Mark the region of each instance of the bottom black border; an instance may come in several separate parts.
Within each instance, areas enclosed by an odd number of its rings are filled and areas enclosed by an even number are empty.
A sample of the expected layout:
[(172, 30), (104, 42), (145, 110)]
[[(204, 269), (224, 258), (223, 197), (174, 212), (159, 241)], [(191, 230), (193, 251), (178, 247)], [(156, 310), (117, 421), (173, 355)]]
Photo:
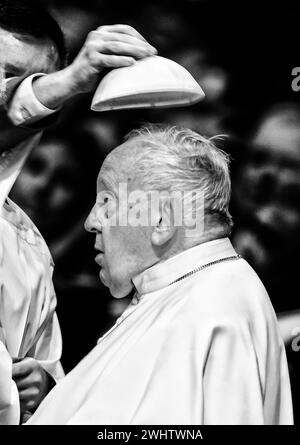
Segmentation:
[(84, 443), (84, 444), (105, 442), (106, 443), (128, 443), (144, 441), (146, 443), (150, 441), (156, 442), (169, 440), (174, 441), (181, 441), (198, 442), (202, 440), (218, 440), (218, 443), (229, 442), (237, 440), (242, 441), (264, 439), (271, 441), (285, 441), (289, 443), (299, 442), (300, 434), (300, 429), (296, 426), (190, 426), (183, 425), (179, 426), (146, 425), (132, 426), (117, 425), (107, 426), (27, 426), (0, 426), (0, 443), (5, 444), (12, 440), (16, 440), (23, 443), (39, 443), (50, 441), (52, 445), (57, 445), (52, 441), (65, 441), (69, 444), (73, 443)]

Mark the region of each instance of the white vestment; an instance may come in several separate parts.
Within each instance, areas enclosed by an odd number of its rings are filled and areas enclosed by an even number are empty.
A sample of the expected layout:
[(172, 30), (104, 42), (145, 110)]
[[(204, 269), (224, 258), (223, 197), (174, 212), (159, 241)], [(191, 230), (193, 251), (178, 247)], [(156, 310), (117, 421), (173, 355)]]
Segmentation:
[(292, 424), (293, 418), (289, 377), (284, 346), (279, 333), (275, 314), (265, 289), (254, 271), (242, 258), (215, 264), (172, 284), (176, 279), (200, 266), (236, 254), (229, 240), (225, 238), (199, 245), (145, 271), (133, 280), (139, 296), (133, 300), (113, 328), (100, 338), (97, 346), (48, 394), (28, 424), (188, 424), (192, 425), (215, 424)]
[(18, 424), (20, 420), (20, 413), (18, 392), (12, 377), (12, 357), (32, 357), (39, 361), (45, 370), (56, 380), (64, 376), (60, 363), (62, 348), (61, 334), (55, 311), (56, 299), (52, 281), (53, 265), (52, 259), (46, 244), (34, 225), (26, 215), (8, 199), (0, 211), (0, 424)]
[[(56, 299), (52, 281), (53, 263), (50, 253), (43, 238), (33, 223), (19, 207), (7, 198), (9, 192), (22, 168), (25, 161), (32, 149), (39, 141), (40, 133), (0, 156), (0, 425), (20, 424), (20, 410), (18, 390), (15, 383), (12, 379), (12, 357), (34, 357), (56, 381), (64, 376), (60, 362), (62, 347), (61, 333), (55, 311)], [(32, 76), (24, 81), (13, 100), (10, 109), (13, 120), (24, 123), (26, 119), (22, 117), (22, 111), (29, 109), (25, 116), (38, 116), (42, 117), (53, 112), (38, 104), (30, 89)]]

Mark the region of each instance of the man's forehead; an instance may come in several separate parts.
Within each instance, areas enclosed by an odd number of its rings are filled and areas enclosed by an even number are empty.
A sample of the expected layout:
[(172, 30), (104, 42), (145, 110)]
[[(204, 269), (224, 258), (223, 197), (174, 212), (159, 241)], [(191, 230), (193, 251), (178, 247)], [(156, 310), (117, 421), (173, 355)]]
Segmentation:
[(58, 63), (58, 54), (54, 44), (52, 44), (50, 40), (44, 39), (35, 39), (28, 36), (24, 36), (12, 33), (0, 27), (0, 42), (1, 66), (6, 72), (16, 76), (38, 72), (46, 72), (48, 73), (54, 71)]
[(105, 159), (99, 173), (97, 182), (98, 186), (104, 183), (113, 181), (116, 183), (123, 181), (127, 181), (132, 179), (133, 174), (134, 170), (134, 163), (136, 159), (139, 146), (133, 141), (127, 141), (120, 145), (113, 150)]
[(98, 175), (97, 180), (97, 190), (110, 189), (112, 189), (116, 182), (117, 177), (116, 172), (113, 168), (107, 167), (103, 164)]

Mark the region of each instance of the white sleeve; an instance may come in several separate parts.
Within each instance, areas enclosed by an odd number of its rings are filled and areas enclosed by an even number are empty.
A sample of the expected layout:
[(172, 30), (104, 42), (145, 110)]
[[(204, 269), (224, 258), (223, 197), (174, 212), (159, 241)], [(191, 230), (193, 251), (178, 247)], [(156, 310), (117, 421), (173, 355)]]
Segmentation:
[(58, 111), (57, 109), (50, 109), (43, 105), (37, 98), (33, 90), (32, 84), (34, 79), (45, 75), (47, 75), (43, 73), (37, 73), (27, 77), (19, 86), (10, 102), (8, 110), (8, 116), (14, 125), (18, 126), (23, 125), (29, 125), (34, 123)]
[(56, 313), (54, 312), (48, 322), (41, 336), (33, 348), (29, 351), (27, 356), (32, 357), (37, 360), (44, 369), (51, 375), (53, 379), (57, 382), (64, 377), (64, 372), (60, 362), (62, 351), (62, 341), (60, 328)]
[(33, 344), (29, 351), (26, 354), (27, 357), (31, 357), (38, 361), (43, 368), (49, 373), (56, 382), (64, 376), (64, 372), (60, 362), (62, 351), (62, 337), (59, 322), (55, 311), (56, 303), (56, 297), (53, 284), (51, 279), (50, 288), (50, 304), (47, 311), (45, 322), (42, 333), (37, 340)]

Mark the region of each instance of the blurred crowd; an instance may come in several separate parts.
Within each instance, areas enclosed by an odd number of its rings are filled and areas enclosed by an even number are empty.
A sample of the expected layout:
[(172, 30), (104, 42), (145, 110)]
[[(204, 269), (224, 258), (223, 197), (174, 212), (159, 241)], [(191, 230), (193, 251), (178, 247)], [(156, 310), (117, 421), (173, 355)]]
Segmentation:
[[(91, 97), (85, 95), (69, 102), (60, 115), (59, 122), (45, 134), (38, 148), (33, 152), (14, 187), (12, 197), (29, 215), (37, 225), (48, 243), (56, 265), (54, 278), (58, 300), (58, 310), (64, 342), (63, 365), (68, 372), (94, 345), (99, 337), (122, 311), (127, 303), (121, 300), (112, 300), (98, 277), (98, 266), (94, 263), (93, 236), (85, 233), (83, 224), (95, 197), (95, 185), (97, 173), (106, 154), (121, 142), (127, 132), (145, 122), (163, 122), (191, 128), (206, 135), (224, 134), (222, 148), (232, 155), (232, 212), (235, 223), (232, 239), (237, 251), (245, 257), (258, 273), (267, 288), (275, 310), (278, 314), (300, 310), (300, 281), (298, 277), (298, 254), (300, 241), (300, 93), (293, 91), (291, 71), (297, 64), (297, 11), (287, 6), (262, 12), (258, 7), (233, 6), (212, 0), (152, 1), (147, 3), (135, 1), (122, 2), (117, 0), (53, 1), (42, 1), (53, 13), (64, 30), (70, 61), (76, 55), (89, 31), (104, 24), (125, 23), (136, 27), (158, 50), (160, 55), (171, 58), (187, 68), (201, 85), (206, 94), (205, 101), (191, 107), (159, 110), (139, 110), (98, 113), (90, 111)], [(286, 346), (290, 366), (295, 408), (299, 411), (299, 370), (300, 352), (294, 352), (288, 340)]]

